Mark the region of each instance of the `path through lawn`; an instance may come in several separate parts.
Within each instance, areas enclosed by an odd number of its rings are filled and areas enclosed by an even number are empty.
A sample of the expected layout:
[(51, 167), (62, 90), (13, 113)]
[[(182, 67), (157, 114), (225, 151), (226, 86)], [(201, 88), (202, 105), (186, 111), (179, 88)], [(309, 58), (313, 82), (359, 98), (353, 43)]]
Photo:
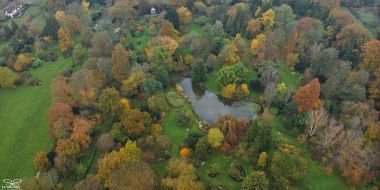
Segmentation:
[(47, 122), (47, 112), (51, 102), (51, 96), (50, 91), (52, 82), (57, 73), (70, 65), (71, 61), (60, 57), (58, 61), (54, 63), (44, 63), (42, 67), (37, 68), (30, 71), (33, 76), (43, 81), (43, 85), (33, 87), (27, 84), (20, 86), (13, 90), (8, 90), (0, 89), (0, 165), (0, 179), (9, 178), (11, 179), (29, 177), (35, 175), (33, 160), (35, 153), (39, 151), (49, 151), (52, 146), (52, 140), (49, 136)]

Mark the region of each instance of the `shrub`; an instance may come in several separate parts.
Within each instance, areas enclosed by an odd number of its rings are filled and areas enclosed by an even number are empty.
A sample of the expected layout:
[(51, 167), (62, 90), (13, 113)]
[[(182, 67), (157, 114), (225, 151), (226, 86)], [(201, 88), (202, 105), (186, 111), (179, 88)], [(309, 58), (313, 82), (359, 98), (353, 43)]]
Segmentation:
[(229, 84), (225, 86), (224, 86), (221, 91), (221, 96), (224, 98), (228, 99), (232, 99), (236, 91), (236, 85), (234, 84)]
[(182, 148), (181, 148), (180, 152), (180, 156), (184, 158), (186, 158), (190, 155), (190, 151), (192, 150), (188, 149), (190, 148), (184, 147)]
[(176, 120), (178, 125), (183, 126), (190, 126), (192, 124), (192, 120), (191, 115), (188, 111), (181, 110), (176, 113)]
[(167, 100), (172, 107), (179, 108), (183, 107), (184, 103), (184, 101), (182, 97), (178, 93), (174, 92), (168, 92), (167, 95)]
[(6, 88), (10, 88), (13, 87), (16, 81), (19, 77), (18, 75), (11, 70), (5, 67), (0, 67), (0, 87)]
[(232, 163), (231, 166), (229, 173), (229, 176), (234, 180), (239, 182), (243, 181), (243, 180), (245, 176), (245, 171), (242, 165), (238, 163)]
[(220, 169), (221, 171), (220, 165), (217, 163), (215, 163), (211, 165), (208, 170), (208, 175), (211, 177), (215, 177), (220, 174)]
[(53, 62), (57, 61), (57, 56), (55, 52), (53, 51), (40, 51), (37, 55), (38, 58), (44, 61), (49, 62)]
[(36, 68), (42, 66), (42, 61), (38, 59), (34, 61), (32, 65), (32, 68)]

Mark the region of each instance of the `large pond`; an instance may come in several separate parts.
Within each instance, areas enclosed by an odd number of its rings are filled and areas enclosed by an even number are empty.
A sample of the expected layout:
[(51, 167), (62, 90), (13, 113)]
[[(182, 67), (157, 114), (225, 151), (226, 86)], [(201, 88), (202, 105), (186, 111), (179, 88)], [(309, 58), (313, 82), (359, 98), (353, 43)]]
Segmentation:
[(192, 82), (190, 78), (184, 78), (179, 84), (183, 89), (184, 92), (188, 97), (192, 104), (197, 115), (207, 122), (211, 123), (215, 123), (219, 115), (226, 115), (230, 114), (240, 118), (244, 118), (250, 120), (258, 114), (254, 111), (259, 107), (256, 103), (248, 101), (240, 102), (236, 102), (231, 104), (223, 103), (216, 94), (204, 89), (193, 88)]

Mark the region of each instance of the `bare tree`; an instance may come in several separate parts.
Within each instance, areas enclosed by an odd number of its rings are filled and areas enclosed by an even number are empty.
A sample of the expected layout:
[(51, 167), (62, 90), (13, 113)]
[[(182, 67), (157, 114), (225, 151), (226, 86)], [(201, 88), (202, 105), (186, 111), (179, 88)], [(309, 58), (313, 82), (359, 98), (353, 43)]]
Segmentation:
[(274, 67), (270, 66), (268, 66), (261, 75), (260, 82), (260, 84), (262, 88), (265, 88), (271, 83), (277, 84), (279, 76), (277, 71)]
[(320, 139), (319, 144), (323, 146), (324, 148), (328, 148), (334, 145), (335, 144), (337, 144), (342, 135), (341, 135), (344, 129), (344, 126), (340, 123), (338, 122), (334, 119), (330, 119), (329, 123), (326, 127), (321, 130), (321, 133), (319, 133)]
[(272, 82), (267, 85), (266, 86), (264, 92), (265, 100), (267, 107), (269, 107), (273, 100), (276, 94), (276, 83)]
[(326, 126), (327, 125), (328, 117), (329, 117), (328, 114), (324, 108), (322, 106), (322, 108), (314, 110), (311, 110), (308, 115), (308, 117), (306, 121), (308, 134), (309, 136), (313, 136), (319, 129)]

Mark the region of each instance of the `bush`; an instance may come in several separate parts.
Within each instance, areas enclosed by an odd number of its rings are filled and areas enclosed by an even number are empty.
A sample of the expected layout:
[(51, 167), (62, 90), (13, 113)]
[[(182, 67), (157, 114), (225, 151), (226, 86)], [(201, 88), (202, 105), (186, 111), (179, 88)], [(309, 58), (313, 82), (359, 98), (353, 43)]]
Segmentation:
[(245, 176), (245, 171), (242, 165), (238, 163), (232, 163), (231, 166), (229, 173), (229, 176), (235, 181), (239, 182), (243, 181), (243, 180)]
[(48, 62), (53, 62), (57, 61), (57, 56), (55, 52), (53, 51), (42, 51), (38, 53), (37, 57), (42, 60)]
[(179, 108), (183, 107), (185, 102), (184, 101), (182, 97), (180, 96), (182, 95), (180, 95), (175, 92), (168, 92), (167, 95), (167, 100), (172, 107)]
[(32, 68), (36, 68), (42, 66), (42, 61), (38, 59), (34, 61), (32, 65)]
[(7, 88), (12, 88), (19, 77), (18, 74), (17, 74), (11, 70), (5, 67), (0, 67), (0, 87)]
[(213, 177), (215, 177), (220, 174), (220, 165), (217, 163), (215, 163), (211, 165), (208, 170), (208, 176)]
[(176, 120), (178, 125), (183, 126), (190, 126), (192, 124), (192, 120), (191, 115), (188, 111), (181, 110), (176, 113)]

